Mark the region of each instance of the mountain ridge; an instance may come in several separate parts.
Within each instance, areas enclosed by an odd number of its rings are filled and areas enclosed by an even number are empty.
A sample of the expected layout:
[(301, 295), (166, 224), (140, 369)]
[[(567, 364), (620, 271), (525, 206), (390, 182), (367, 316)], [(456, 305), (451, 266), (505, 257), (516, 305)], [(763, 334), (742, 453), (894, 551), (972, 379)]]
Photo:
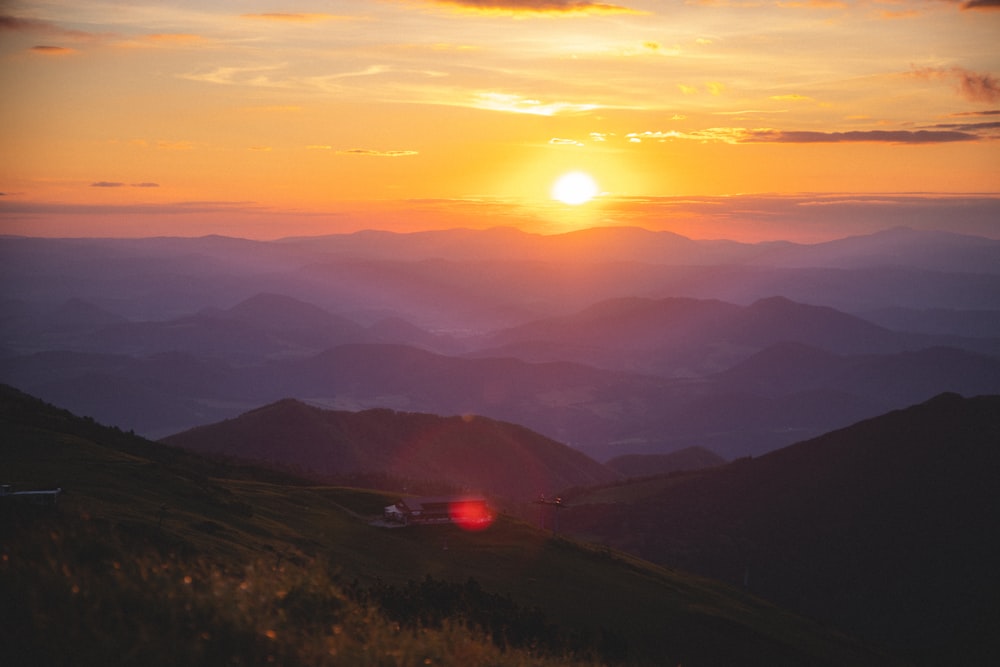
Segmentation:
[(235, 418), (166, 437), (161, 442), (191, 450), (295, 467), (326, 479), (355, 475), (380, 475), (429, 483), (440, 482), (472, 492), (525, 501), (574, 485), (604, 482), (617, 478), (616, 473), (581, 453), (520, 426), (476, 416), (445, 417), (375, 408), (358, 412), (323, 410), (293, 399), (285, 399), (248, 412)]
[(991, 534), (1000, 519), (1000, 504), (994, 490), (1000, 467), (1000, 395), (964, 398), (947, 392), (920, 404), (891, 412), (752, 459), (742, 459), (720, 467), (664, 478), (659, 488), (647, 481), (645, 494), (630, 498), (628, 481), (618, 491), (602, 493), (600, 504), (588, 502), (585, 492), (567, 499), (570, 509), (562, 511), (561, 527), (572, 534), (583, 534), (658, 562), (717, 577), (869, 639), (878, 637), (920, 664), (988, 664), (987, 656), (996, 654), (1000, 617), (994, 604), (1000, 585), (994, 564), (1000, 556), (1000, 545)]

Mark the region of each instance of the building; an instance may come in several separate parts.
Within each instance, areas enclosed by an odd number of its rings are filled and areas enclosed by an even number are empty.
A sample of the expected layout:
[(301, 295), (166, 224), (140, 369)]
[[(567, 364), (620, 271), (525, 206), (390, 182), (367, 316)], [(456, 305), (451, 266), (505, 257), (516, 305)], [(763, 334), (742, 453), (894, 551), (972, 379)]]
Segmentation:
[(430, 497), (406, 498), (384, 508), (383, 517), (386, 521), (406, 525), (458, 524), (465, 527), (492, 523), (493, 514), (485, 498), (477, 496), (432, 496)]

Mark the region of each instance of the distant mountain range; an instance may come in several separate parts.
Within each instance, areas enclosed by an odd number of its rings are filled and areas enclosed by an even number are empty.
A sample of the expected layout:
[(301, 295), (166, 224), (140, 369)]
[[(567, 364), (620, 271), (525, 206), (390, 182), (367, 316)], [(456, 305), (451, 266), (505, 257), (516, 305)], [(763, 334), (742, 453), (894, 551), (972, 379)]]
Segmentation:
[(994, 535), (1000, 518), (996, 481), (1000, 476), (1000, 395), (965, 398), (946, 393), (919, 405), (886, 414), (762, 456), (708, 469), (582, 491), (566, 496), (560, 522), (562, 530), (636, 553), (661, 564), (688, 569), (741, 586), (795, 610), (839, 626), (862, 637), (888, 644), (919, 664), (989, 664), (1000, 649), (1000, 615), (995, 601), (1000, 598), (1000, 543)]
[(757, 454), (947, 391), (970, 395), (1000, 390), (1000, 241), (951, 234), (898, 229), (816, 245), (691, 240), (671, 233), (612, 227), (546, 237), (501, 228), (400, 234), (377, 232), (264, 242), (218, 237), (194, 239), (0, 239), (0, 379), (82, 413), (155, 438), (226, 419), (289, 396), (335, 410), (383, 408), (446, 415), (474, 414), (520, 424), (603, 460), (626, 454), (650, 455), (701, 445), (726, 458)]

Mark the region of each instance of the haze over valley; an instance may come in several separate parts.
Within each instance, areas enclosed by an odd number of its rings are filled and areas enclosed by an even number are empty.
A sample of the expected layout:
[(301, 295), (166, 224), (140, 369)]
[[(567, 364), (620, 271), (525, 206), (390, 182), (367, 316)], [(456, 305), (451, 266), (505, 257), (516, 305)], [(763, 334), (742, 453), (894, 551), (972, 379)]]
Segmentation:
[(755, 455), (949, 391), (971, 395), (1000, 392), (1000, 242), (986, 238), (900, 228), (821, 244), (708, 242), (632, 228), (604, 228), (547, 237), (504, 229), (389, 234), (376, 232), (263, 242), (218, 237), (130, 239), (2, 239), (4, 323), (0, 380), (96, 419), (155, 438), (229, 418), (288, 397), (331, 410), (381, 408), (446, 416), (474, 414), (520, 424), (601, 460), (628, 454), (661, 454), (699, 445), (726, 459)]

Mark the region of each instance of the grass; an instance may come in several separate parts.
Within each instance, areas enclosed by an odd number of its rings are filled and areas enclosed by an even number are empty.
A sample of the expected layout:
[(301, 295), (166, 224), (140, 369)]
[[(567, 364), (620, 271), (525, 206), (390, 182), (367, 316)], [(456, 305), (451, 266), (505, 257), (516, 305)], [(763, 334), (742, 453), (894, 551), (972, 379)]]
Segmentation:
[(160, 551), (99, 521), (66, 516), (30, 519), (31, 526), (18, 525), (18, 539), (4, 548), (0, 561), (0, 585), (6, 596), (1, 616), (5, 658), (20, 664), (61, 666), (92, 665), (347, 665), (370, 666), (449, 665), (543, 666), (567, 663), (566, 656), (547, 657), (509, 646), (501, 648), (482, 631), (450, 618), (435, 625), (405, 626), (349, 598), (327, 569), (315, 561), (274, 563), (258, 559), (242, 565)]
[[(73, 418), (19, 398), (18, 409), (0, 413), (0, 459), (6, 482), (26, 488), (60, 486), (67, 491), (52, 515), (22, 517), (20, 509), (3, 517), (1, 568), (4, 646), (21, 646), (32, 659), (22, 664), (157, 664), (546, 665), (621, 661), (637, 665), (797, 665), (886, 664), (886, 660), (847, 638), (718, 583), (653, 565), (619, 552), (559, 537), (506, 515), (484, 532), (468, 533), (451, 526), (380, 529), (363, 520), (396, 498), (370, 490), (319, 486), (243, 466), (235, 469)], [(492, 640), (479, 622), (485, 610), (464, 606), (429, 623), (393, 619), (386, 600), (406, 597), (427, 602), (410, 615), (419, 621), (435, 603), (420, 587), (430, 580), (430, 590), (452, 595), (473, 581), (485, 608), (503, 599), (516, 620), (535, 614), (539, 624), (556, 627), (552, 641), (516, 646)]]

